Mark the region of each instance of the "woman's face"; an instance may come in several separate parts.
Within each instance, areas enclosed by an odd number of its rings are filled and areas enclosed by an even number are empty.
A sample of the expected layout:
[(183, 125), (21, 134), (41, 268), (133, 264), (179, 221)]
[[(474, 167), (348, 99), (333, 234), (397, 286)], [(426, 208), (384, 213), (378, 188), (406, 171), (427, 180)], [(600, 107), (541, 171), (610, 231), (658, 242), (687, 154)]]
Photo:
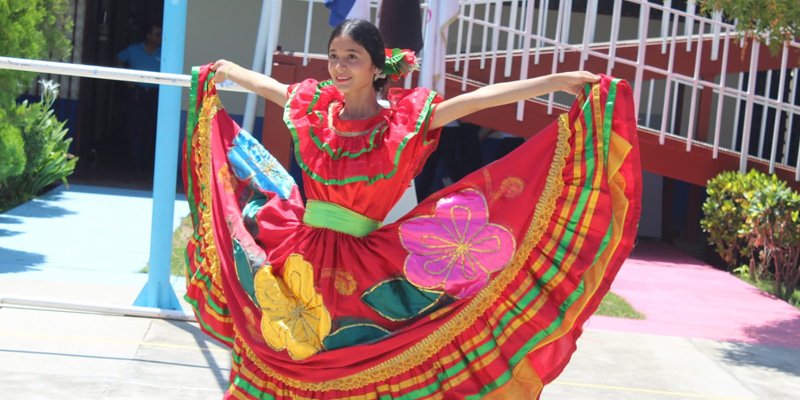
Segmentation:
[(330, 44), (329, 51), (328, 71), (335, 85), (339, 91), (343, 93), (354, 92), (364, 90), (374, 90), (372, 83), (377, 70), (365, 48), (353, 40), (350, 36), (342, 35), (332, 40)]

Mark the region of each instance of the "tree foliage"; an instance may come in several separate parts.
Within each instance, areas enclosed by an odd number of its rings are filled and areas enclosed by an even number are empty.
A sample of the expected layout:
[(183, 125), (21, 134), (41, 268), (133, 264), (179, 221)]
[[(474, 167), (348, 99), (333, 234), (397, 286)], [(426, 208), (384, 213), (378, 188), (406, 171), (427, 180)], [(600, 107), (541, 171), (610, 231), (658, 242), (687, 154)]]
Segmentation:
[(703, 205), (704, 217), (701, 221), (701, 227), (708, 235), (709, 242), (728, 265), (729, 270), (747, 261), (747, 268), (740, 269), (748, 271), (754, 281), (772, 280), (775, 295), (788, 300), (800, 284), (800, 195), (775, 176), (752, 170), (745, 175), (734, 172), (723, 172), (707, 183), (707, 199)]
[(721, 10), (728, 19), (737, 21), (737, 29), (747, 40), (758, 40), (768, 45), (773, 54), (777, 53), (786, 41), (790, 41), (800, 36), (800, 3), (796, 0), (699, 0), (700, 8), (706, 12)]
[[(70, 12), (69, 0), (0, 0), (0, 54), (4, 56), (21, 58), (40, 59), (51, 59), (62, 60), (71, 53), (71, 43), (65, 33), (71, 31), (73, 22)], [(0, 70), (0, 107), (6, 107), (28, 88), (35, 77), (35, 73), (6, 70)]]

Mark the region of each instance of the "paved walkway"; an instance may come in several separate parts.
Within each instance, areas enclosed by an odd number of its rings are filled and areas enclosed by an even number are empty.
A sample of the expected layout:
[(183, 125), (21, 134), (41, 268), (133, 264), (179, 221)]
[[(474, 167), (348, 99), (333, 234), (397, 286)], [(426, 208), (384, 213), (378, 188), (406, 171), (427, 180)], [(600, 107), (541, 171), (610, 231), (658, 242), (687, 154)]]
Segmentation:
[[(622, 269), (611, 289), (627, 299), (648, 318), (638, 321), (601, 317), (590, 318), (572, 361), (560, 378), (546, 388), (542, 399), (612, 399), (617, 400), (706, 399), (710, 400), (795, 399), (800, 391), (800, 312), (784, 303), (763, 294), (727, 274), (715, 270), (663, 244), (642, 241)], [(49, 399), (219, 399), (226, 385), (230, 364), (228, 351), (202, 334), (195, 323), (0, 305), (0, 398)], [(138, 272), (147, 260), (151, 205), (150, 192), (73, 186), (68, 190), (60, 189), (0, 216), (0, 296), (21, 295), (130, 306), (147, 278)], [(185, 201), (177, 201), (176, 221), (189, 211)], [(182, 294), (182, 278), (173, 279), (179, 298)]]

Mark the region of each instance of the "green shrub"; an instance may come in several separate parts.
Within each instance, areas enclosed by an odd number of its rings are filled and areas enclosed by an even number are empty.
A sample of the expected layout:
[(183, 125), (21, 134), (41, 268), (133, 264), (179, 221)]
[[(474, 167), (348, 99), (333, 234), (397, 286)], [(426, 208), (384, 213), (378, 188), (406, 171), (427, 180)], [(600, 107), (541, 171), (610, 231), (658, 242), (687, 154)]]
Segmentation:
[(726, 18), (731, 21), (737, 20), (736, 28), (740, 35), (746, 39), (746, 43), (752, 40), (758, 40), (767, 46), (773, 54), (777, 53), (786, 41), (790, 41), (800, 35), (800, 10), (797, 0), (700, 0), (698, 3), (703, 11), (709, 13), (716, 10), (722, 10)]
[[(707, 187), (708, 197), (703, 205), (704, 217), (701, 221), (701, 228), (709, 234), (708, 240), (727, 264), (729, 269), (737, 267), (737, 273), (748, 272), (752, 281), (773, 280), (773, 294), (784, 299), (790, 299), (800, 283), (800, 196), (774, 175), (769, 176), (754, 170), (744, 175), (733, 172), (724, 172), (708, 182)], [(750, 263), (741, 265), (748, 258)]]
[(745, 193), (753, 190), (750, 177), (732, 171), (725, 171), (707, 182), (707, 198), (702, 208), (705, 216), (700, 222), (702, 229), (708, 233), (708, 240), (726, 264), (728, 271), (738, 266), (743, 258), (749, 258), (748, 242), (746, 236), (748, 228), (745, 224), (749, 207)]
[[(11, 57), (39, 59), (50, 59), (63, 60), (71, 51), (71, 42), (64, 33), (70, 32), (73, 23), (69, 0), (1, 0), (0, 8), (0, 55)], [(25, 92), (35, 77), (35, 73), (7, 70), (0, 70), (0, 107), (9, 107), (19, 95)]]
[(37, 195), (48, 186), (60, 180), (66, 184), (66, 177), (72, 173), (78, 159), (67, 152), (72, 139), (65, 138), (67, 131), (64, 122), (59, 122), (51, 108), (58, 94), (58, 85), (51, 82), (41, 82), (43, 90), (42, 100), (32, 103), (24, 102), (15, 106), (11, 113), (9, 118), (11, 125), (18, 126), (21, 131), (24, 144), (25, 157), (27, 161), (21, 174), (0, 180), (0, 187), (4, 188), (0, 195), (0, 209), (29, 200)]
[(24, 170), (26, 162), (24, 147), (24, 142), (20, 130), (15, 126), (9, 124), (4, 111), (0, 108), (0, 161), (0, 194), (5, 191), (1, 183), (7, 178), (21, 174)]
[(759, 279), (771, 274), (774, 286), (774, 294), (783, 299), (790, 299), (800, 280), (800, 268), (798, 264), (800, 253), (800, 196), (774, 175), (770, 176), (760, 174), (754, 178), (759, 189), (746, 194), (750, 204), (747, 221), (752, 228), (749, 238), (752, 247), (759, 249), (759, 257), (758, 270), (755, 275)]

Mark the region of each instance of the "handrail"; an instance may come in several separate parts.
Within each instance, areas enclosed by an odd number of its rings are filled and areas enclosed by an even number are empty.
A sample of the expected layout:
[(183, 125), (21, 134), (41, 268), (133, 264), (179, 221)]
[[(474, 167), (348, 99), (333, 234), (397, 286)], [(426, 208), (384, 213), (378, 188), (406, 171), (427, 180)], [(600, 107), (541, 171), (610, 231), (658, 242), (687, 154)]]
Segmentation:
[[(46, 61), (0, 56), (0, 69), (56, 74), (69, 76), (93, 78), (138, 83), (145, 83), (186, 87), (191, 86), (191, 76), (186, 74), (180, 74), (166, 73), (111, 67), (87, 65), (50, 61)], [(217, 85), (218, 90), (249, 93), (247, 89), (228, 81)]]

